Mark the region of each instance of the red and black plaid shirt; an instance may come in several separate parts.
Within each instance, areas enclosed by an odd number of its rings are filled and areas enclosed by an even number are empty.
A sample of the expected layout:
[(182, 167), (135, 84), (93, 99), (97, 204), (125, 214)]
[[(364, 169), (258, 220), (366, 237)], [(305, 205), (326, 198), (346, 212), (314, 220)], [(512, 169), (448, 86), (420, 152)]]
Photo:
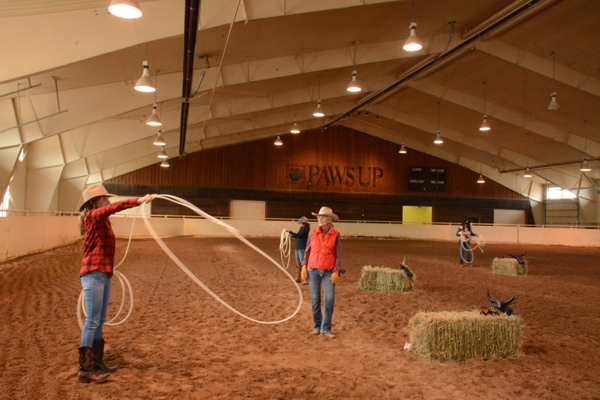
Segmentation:
[(137, 206), (137, 200), (136, 198), (116, 202), (100, 208), (90, 210), (86, 215), (84, 219), (84, 255), (82, 261), (82, 267), (80, 271), (80, 277), (92, 271), (97, 270), (107, 273), (110, 279), (113, 274), (115, 247), (115, 237), (109, 219), (110, 215), (129, 208)]

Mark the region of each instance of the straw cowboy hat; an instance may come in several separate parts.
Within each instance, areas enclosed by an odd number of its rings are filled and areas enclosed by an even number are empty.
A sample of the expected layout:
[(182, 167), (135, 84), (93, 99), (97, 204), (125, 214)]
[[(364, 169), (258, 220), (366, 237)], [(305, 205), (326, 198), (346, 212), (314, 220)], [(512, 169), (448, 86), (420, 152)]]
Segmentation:
[(320, 208), (319, 213), (311, 213), (312, 215), (317, 216), (326, 216), (331, 218), (333, 222), (339, 221), (339, 217), (335, 214), (333, 213), (331, 208), (327, 207), (321, 207), (321, 210)]
[(109, 197), (116, 196), (113, 194), (109, 194), (101, 183), (100, 185), (95, 185), (87, 188), (83, 191), (82, 195), (83, 199), (83, 203), (78, 211), (81, 211), (88, 202), (93, 199), (97, 197)]
[(303, 216), (296, 222), (299, 224), (303, 224), (308, 223), (308, 218), (304, 216)]

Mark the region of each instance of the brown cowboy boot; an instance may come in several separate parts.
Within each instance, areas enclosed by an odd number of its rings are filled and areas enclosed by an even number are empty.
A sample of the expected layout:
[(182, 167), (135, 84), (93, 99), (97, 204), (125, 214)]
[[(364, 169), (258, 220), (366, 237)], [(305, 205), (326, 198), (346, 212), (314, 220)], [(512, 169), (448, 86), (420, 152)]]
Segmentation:
[(296, 274), (295, 281), (299, 283), (300, 281), (301, 283), (301, 267), (297, 266), (296, 267)]
[(92, 349), (88, 347), (79, 347), (79, 371), (78, 375), (79, 379), (79, 382), (86, 383), (99, 383), (104, 381), (112, 374), (108, 373), (105, 373), (99, 370), (94, 369), (94, 365), (93, 358)]
[(94, 367), (105, 372), (113, 373), (117, 371), (119, 367), (108, 367), (104, 365), (103, 360), (104, 348), (105, 342), (103, 338), (99, 340), (94, 340), (92, 349), (93, 355)]

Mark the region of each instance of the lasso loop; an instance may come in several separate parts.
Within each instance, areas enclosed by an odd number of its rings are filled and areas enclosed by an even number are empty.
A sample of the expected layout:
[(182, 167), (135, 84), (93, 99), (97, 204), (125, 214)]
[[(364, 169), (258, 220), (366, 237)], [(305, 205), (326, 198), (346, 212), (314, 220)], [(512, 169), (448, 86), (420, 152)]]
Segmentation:
[(281, 256), (282, 263), (285, 267), (286, 271), (289, 267), (290, 262), (291, 256), (290, 258), (291, 250), (291, 242), (290, 237), (286, 230), (287, 229), (283, 229), (281, 233), (280, 239), (280, 243), (279, 247)]
[[(224, 306), (233, 312), (244, 318), (256, 323), (267, 324), (276, 324), (284, 322), (294, 317), (299, 311), (302, 305), (303, 298), (300, 286), (295, 281), (293, 277), (279, 264), (272, 258), (243, 237), (239, 231), (224, 222), (213, 217), (187, 201), (178, 197), (169, 195), (158, 195), (155, 197), (167, 200), (185, 207), (204, 217), (208, 220), (224, 228), (241, 241), (254, 250), (262, 255), (284, 272), (294, 284), (297, 290), (299, 297), (299, 303), (295, 311), (289, 316), (283, 319), (274, 321), (263, 321), (252, 318), (240, 312), (228, 304), (212, 291), (193, 273), (189, 270), (169, 248), (158, 235), (150, 223), (144, 204), (139, 208), (138, 212), (140, 211), (145, 224), (148, 230), (157, 243), (182, 271), (188, 275), (193, 281)], [(131, 293), (131, 301), (129, 313), (123, 320), (117, 323), (112, 323), (109, 325), (114, 325), (122, 323), (130, 316), (133, 309), (133, 294), (130, 284), (123, 274), (115, 270), (115, 273), (123, 285), (122, 277)], [(82, 290), (78, 303), (78, 320), (81, 329), (83, 326), (83, 321), (81, 317), (81, 310), (85, 311), (85, 307)], [(133, 234), (133, 224), (126, 253), (123, 259), (115, 269), (122, 264), (126, 257)], [(117, 315), (121, 312), (124, 303), (125, 295), (123, 295), (122, 303)], [(111, 321), (117, 317), (115, 316)]]

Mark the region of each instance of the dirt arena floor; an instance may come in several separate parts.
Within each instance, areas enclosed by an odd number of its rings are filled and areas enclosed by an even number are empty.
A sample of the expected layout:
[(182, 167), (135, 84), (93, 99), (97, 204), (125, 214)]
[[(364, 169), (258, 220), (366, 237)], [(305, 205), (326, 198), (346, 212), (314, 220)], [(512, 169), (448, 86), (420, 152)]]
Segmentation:
[[(473, 268), (458, 266), (458, 243), (405, 240), (344, 239), (342, 261), (347, 272), (337, 285), (333, 330), (337, 338), (313, 337), (309, 286), (301, 286), (303, 301), (299, 313), (292, 319), (277, 325), (261, 325), (239, 317), (212, 298), (179, 269), (152, 240), (134, 240), (125, 263), (119, 268), (133, 285), (135, 308), (130, 318), (123, 324), (105, 327), (106, 363), (122, 367), (103, 384), (82, 384), (77, 381), (77, 351), (80, 335), (75, 306), (81, 287), (78, 275), (82, 243), (76, 244), (0, 264), (0, 399), (13, 399), (469, 399), (600, 399), (600, 277), (599, 248), (486, 244), (483, 253), (477, 251)], [(260, 320), (280, 320), (294, 313), (300, 298), (293, 282), (263, 257), (236, 239), (171, 238), (165, 241), (189, 268), (214, 292), (243, 313)], [(438, 363), (426, 361), (403, 348), (408, 339), (407, 321), (419, 311), (461, 311), (491, 307), (485, 293), (489, 287), (493, 296), (504, 300), (516, 295), (513, 308), (524, 321), (523, 354), (517, 358)], [(416, 291), (411, 294), (366, 292), (357, 287), (363, 265), (396, 267), (407, 253), (409, 264), (417, 276)], [(491, 273), (492, 259), (528, 251), (529, 275), (522, 278)], [(251, 240), (275, 259), (279, 259), (279, 239)], [(113, 278), (112, 313), (120, 303), (121, 287)], [(117, 260), (124, 254), (127, 241), (118, 241)]]

